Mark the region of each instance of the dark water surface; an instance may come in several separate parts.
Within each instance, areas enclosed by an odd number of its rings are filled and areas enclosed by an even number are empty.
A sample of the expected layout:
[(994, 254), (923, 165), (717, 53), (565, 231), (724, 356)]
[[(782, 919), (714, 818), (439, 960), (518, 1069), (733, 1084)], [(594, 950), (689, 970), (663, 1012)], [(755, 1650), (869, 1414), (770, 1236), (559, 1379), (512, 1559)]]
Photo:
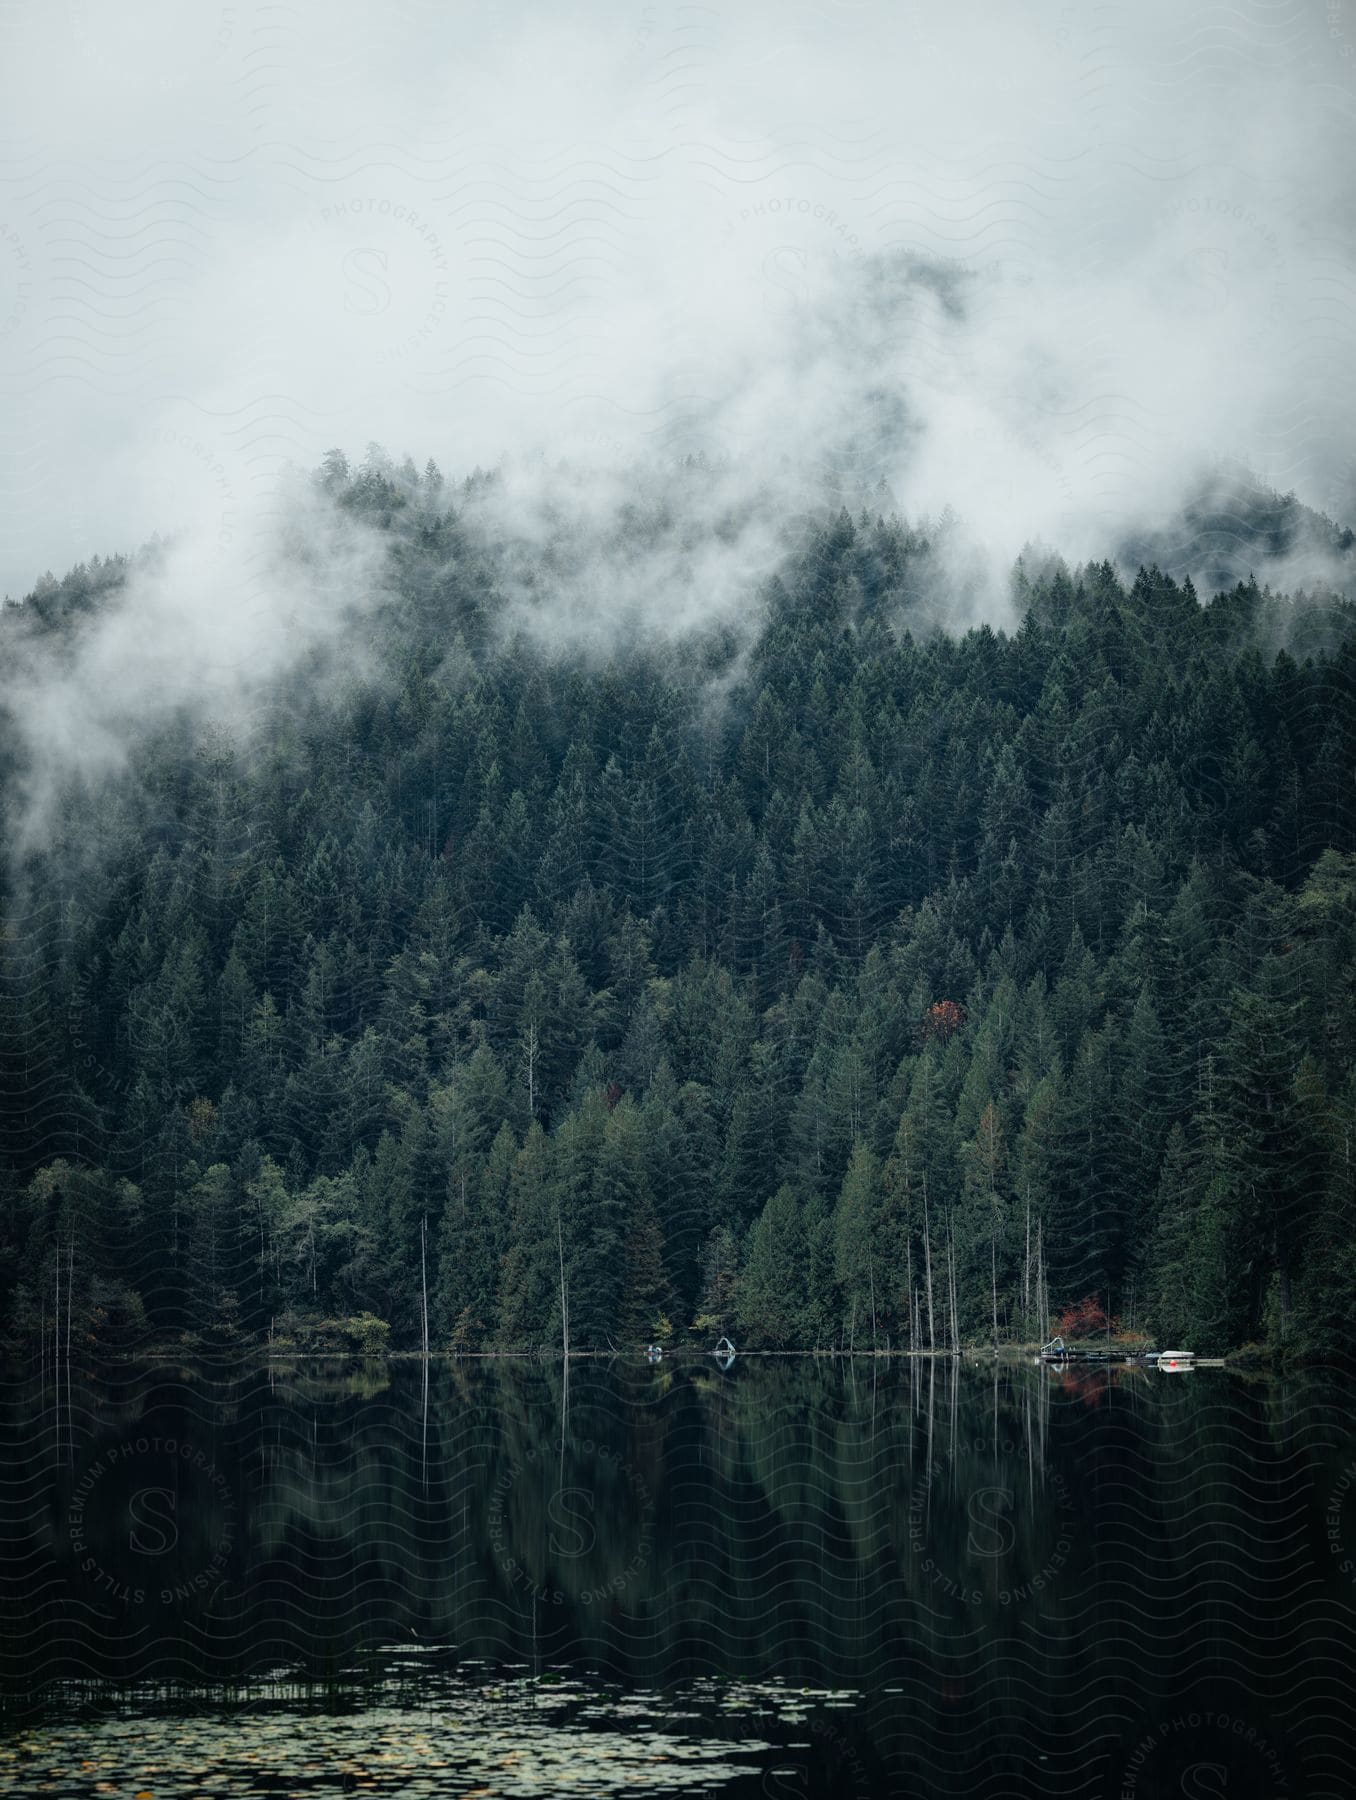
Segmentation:
[(564, 1389), (559, 1364), (477, 1362), (130, 1368), (6, 1384), (0, 1526), (0, 1790), (28, 1794), (480, 1794), (867, 1795), (1308, 1796), (1356, 1793), (1356, 1445), (1350, 1384), (1319, 1371), (1277, 1380), (1216, 1371), (1046, 1370), (1026, 1362), (740, 1360), (726, 1373), (707, 1363), (575, 1363)]

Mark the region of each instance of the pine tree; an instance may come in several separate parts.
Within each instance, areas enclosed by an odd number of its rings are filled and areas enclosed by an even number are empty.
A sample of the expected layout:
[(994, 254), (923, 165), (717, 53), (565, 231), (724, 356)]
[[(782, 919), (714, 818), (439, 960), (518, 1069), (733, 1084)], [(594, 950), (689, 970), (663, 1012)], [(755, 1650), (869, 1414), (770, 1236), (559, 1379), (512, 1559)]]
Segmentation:
[(835, 1276), (846, 1313), (846, 1339), (850, 1347), (877, 1347), (879, 1336), (878, 1290), (884, 1286), (878, 1275), (878, 1204), (879, 1170), (875, 1157), (863, 1141), (856, 1142), (834, 1211)]
[[(514, 1163), (510, 1179), (507, 1242), (499, 1283), (497, 1340), (503, 1348), (519, 1350), (557, 1341), (561, 1327), (555, 1258), (557, 1213), (557, 1197), (554, 1189), (552, 1145), (539, 1123), (533, 1121)], [(462, 1318), (460, 1313), (448, 1322), (452, 1343), (460, 1345)], [(468, 1337), (474, 1326), (474, 1317), (466, 1321)]]
[(800, 1206), (790, 1185), (783, 1184), (769, 1199), (750, 1230), (738, 1298), (738, 1321), (742, 1334), (756, 1347), (797, 1347), (801, 1340), (804, 1282), (807, 1259)]

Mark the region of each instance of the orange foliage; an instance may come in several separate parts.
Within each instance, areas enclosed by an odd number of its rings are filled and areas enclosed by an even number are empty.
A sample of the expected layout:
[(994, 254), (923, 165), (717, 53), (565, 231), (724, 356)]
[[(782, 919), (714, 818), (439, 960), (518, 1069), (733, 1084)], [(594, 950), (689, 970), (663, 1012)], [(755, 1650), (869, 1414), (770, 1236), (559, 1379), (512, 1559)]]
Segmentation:
[(923, 1028), (925, 1037), (932, 1036), (944, 1043), (961, 1028), (965, 1021), (964, 1009), (957, 1003), (951, 1000), (943, 1000), (934, 1004), (925, 1015)]
[(1106, 1335), (1111, 1322), (1096, 1295), (1090, 1295), (1069, 1306), (1053, 1320), (1053, 1329), (1056, 1335), (1074, 1339)]

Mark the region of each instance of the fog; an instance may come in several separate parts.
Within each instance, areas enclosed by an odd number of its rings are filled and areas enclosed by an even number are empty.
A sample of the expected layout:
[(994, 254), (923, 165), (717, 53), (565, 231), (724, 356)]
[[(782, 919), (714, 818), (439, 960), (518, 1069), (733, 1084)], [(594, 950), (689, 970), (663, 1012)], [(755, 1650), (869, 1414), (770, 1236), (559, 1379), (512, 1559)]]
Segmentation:
[(529, 551), (542, 521), (574, 508), (585, 546), (606, 546), (610, 520), (638, 487), (664, 488), (677, 458), (701, 453), (721, 470), (704, 502), (740, 527), (699, 554), (670, 543), (638, 568), (596, 567), (534, 616), (599, 640), (622, 612), (681, 626), (740, 608), (779, 550), (786, 518), (831, 494), (883, 489), (905, 517), (962, 515), (968, 616), (1004, 617), (1007, 569), (1027, 540), (1096, 558), (1170, 524), (1185, 492), (1224, 456), (1344, 523), (1356, 517), (1352, 158), (1356, 14), (1337, 0), (1298, 5), (968, 6), (883, 4), (446, 9), (436, 6), (67, 4), (7, 13), (5, 198), (0, 216), (0, 376), (3, 380), (1, 589), (22, 596), (42, 573), (175, 532), (174, 553), (61, 682), (28, 668), (30, 737), (64, 758), (116, 757), (124, 721), (198, 694), (243, 716), (252, 684), (343, 622), (375, 581), (370, 548), (319, 530), (331, 606), (308, 605), (269, 549), (299, 490), (288, 474), (337, 444), (357, 458), (372, 439), (455, 476), (507, 460), (501, 523)]

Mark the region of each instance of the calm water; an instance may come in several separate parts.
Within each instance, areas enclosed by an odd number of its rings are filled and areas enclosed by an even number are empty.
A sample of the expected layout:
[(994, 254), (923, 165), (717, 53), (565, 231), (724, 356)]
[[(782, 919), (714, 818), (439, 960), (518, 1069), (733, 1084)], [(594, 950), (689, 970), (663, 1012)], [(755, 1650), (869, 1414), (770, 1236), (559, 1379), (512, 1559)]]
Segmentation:
[(1310, 1796), (1356, 1792), (1352, 1649), (1356, 1647), (1356, 1442), (1349, 1385), (1318, 1373), (1276, 1382), (1219, 1372), (1048, 1371), (1029, 1364), (742, 1359), (724, 1374), (713, 1363), (573, 1365), (510, 1363), (400, 1364), (114, 1369), (62, 1388), (12, 1380), (5, 1386), (0, 1790), (36, 1794), (478, 1794), (869, 1795)]

